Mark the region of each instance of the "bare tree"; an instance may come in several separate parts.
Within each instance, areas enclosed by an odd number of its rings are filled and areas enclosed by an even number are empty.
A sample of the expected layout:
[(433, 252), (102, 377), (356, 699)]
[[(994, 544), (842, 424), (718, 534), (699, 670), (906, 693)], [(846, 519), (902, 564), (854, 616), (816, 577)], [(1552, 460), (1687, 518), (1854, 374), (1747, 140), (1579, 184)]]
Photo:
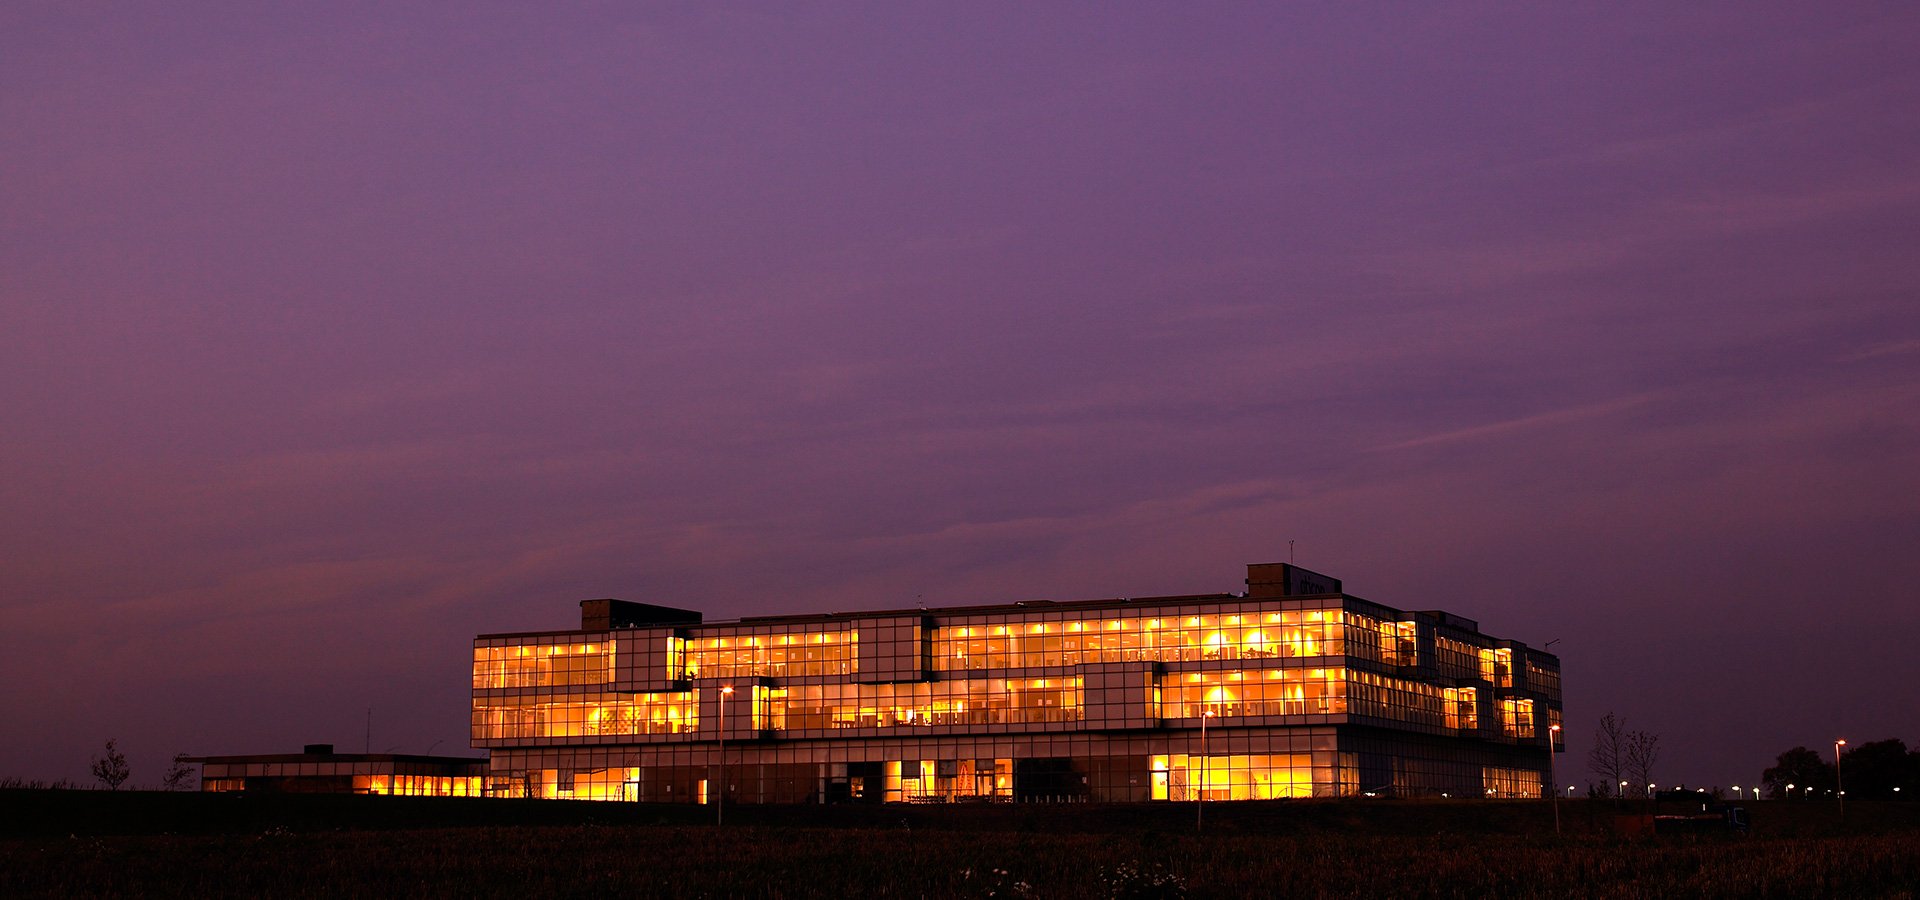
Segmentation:
[(1633, 731), (1628, 734), (1624, 750), (1624, 757), (1627, 771), (1632, 777), (1637, 785), (1649, 785), (1653, 783), (1654, 768), (1659, 756), (1659, 735), (1641, 731)]
[(184, 753), (179, 753), (174, 756), (170, 766), (163, 778), (163, 788), (168, 791), (192, 790), (192, 783), (196, 773), (188, 755)]
[(116, 790), (130, 778), (130, 769), (125, 757), (117, 748), (117, 740), (109, 738), (106, 742), (104, 756), (93, 758), (91, 765), (91, 774), (110, 790)]
[(1610, 711), (1599, 720), (1588, 762), (1590, 771), (1604, 782), (1608, 792), (1619, 796), (1626, 767), (1624, 756), (1626, 744), (1624, 721)]

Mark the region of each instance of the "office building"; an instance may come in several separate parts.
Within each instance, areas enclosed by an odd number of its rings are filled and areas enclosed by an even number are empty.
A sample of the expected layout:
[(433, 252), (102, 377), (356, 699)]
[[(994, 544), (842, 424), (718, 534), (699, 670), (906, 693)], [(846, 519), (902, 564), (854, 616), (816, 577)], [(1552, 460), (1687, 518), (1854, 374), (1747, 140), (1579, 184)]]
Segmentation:
[(758, 617), (709, 624), (695, 611), (614, 600), (585, 600), (579, 629), (479, 636), (473, 649), (473, 746), (491, 751), (483, 790), (489, 795), (678, 802), (777, 803), (916, 801), (1126, 802), (1358, 796), (1541, 797), (1561, 716), (1560, 668), (1553, 654), (1482, 633), (1476, 622), (1450, 613), (1402, 611), (1343, 593), (1339, 581), (1286, 564), (1249, 565), (1246, 593)]

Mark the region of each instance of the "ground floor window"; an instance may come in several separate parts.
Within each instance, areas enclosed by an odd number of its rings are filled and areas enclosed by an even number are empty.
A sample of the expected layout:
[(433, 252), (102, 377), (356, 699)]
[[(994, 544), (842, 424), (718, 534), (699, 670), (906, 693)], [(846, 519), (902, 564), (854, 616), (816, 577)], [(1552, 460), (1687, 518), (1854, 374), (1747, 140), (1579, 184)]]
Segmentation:
[(1340, 791), (1341, 780), (1333, 766), (1314, 767), (1311, 754), (1219, 755), (1205, 756), (1175, 754), (1151, 757), (1152, 798), (1156, 800), (1186, 801), (1261, 800), (1334, 795)]

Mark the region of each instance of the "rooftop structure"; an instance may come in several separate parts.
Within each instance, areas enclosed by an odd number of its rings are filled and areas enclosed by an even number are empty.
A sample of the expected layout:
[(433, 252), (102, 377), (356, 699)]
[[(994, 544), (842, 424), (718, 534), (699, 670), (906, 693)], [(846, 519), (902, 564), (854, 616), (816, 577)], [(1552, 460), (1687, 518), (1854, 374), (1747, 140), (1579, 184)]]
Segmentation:
[(698, 612), (612, 600), (583, 601), (581, 629), (481, 636), (474, 640), (472, 738), (491, 755), (484, 791), (490, 795), (709, 803), (723, 784), (726, 802), (766, 803), (853, 801), (1124, 801), (1322, 797), (1356, 795), (1541, 797), (1548, 778), (1550, 737), (1561, 716), (1560, 662), (1552, 654), (1481, 633), (1473, 620), (1442, 612), (1406, 612), (1342, 593), (1340, 581), (1286, 564), (1249, 565), (1246, 593), (757, 617), (707, 624)]

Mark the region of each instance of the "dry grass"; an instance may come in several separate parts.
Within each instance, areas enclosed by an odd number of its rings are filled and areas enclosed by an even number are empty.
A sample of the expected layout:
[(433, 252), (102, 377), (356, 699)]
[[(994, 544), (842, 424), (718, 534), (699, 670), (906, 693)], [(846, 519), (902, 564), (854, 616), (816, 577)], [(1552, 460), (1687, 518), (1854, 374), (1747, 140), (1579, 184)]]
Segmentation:
[[(447, 896), (837, 897), (1117, 896), (1260, 897), (1913, 897), (1920, 882), (1920, 832), (1906, 816), (1856, 817), (1850, 829), (1808, 811), (1799, 827), (1788, 827), (1791, 810), (1774, 810), (1773, 831), (1746, 838), (1719, 835), (1621, 838), (1593, 826), (1602, 817), (1588, 816), (1564, 838), (1510, 827), (1538, 824), (1537, 806), (1369, 807), (1323, 804), (1289, 810), (1222, 810), (1218, 831), (1200, 837), (1183, 816), (1124, 808), (1007, 816), (1023, 830), (990, 830), (970, 811), (953, 826), (925, 813), (890, 807), (866, 815), (889, 818), (889, 827), (746, 823), (718, 829), (685, 818), (673, 823), (296, 830), (274, 826), (246, 833), (29, 836), (0, 840), (0, 896)], [(1419, 823), (1422, 832), (1363, 827), (1368, 822)], [(901, 815), (920, 817), (914, 828), (893, 824)], [(672, 818), (688, 811), (650, 810)]]

